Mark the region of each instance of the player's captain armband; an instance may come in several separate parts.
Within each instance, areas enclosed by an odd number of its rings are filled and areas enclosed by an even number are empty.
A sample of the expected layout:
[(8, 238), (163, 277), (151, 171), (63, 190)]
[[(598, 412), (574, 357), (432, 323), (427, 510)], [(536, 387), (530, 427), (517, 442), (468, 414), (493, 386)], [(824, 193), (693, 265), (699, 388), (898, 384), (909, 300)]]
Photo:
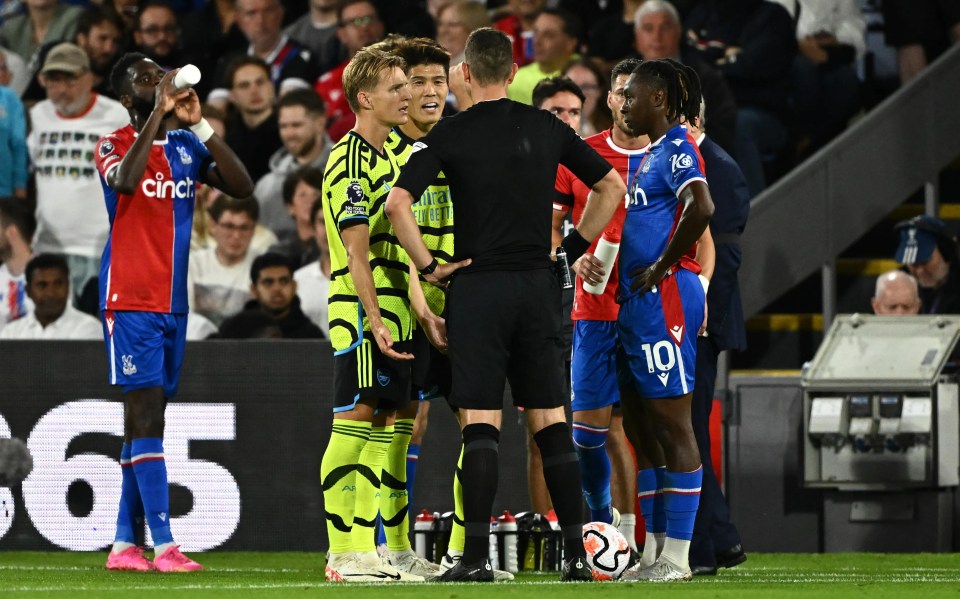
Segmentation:
[(702, 274), (698, 274), (698, 277), (703, 288), (705, 295), (708, 293), (709, 283), (710, 285), (710, 280)]

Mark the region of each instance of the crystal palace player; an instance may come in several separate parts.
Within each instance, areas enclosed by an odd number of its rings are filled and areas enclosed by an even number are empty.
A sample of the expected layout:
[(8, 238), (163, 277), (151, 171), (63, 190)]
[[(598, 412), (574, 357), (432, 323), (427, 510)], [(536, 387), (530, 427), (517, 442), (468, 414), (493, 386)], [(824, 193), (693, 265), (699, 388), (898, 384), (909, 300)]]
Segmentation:
[(697, 276), (701, 269), (695, 258), (696, 243), (708, 225), (714, 209), (697, 147), (680, 120), (692, 121), (699, 115), (700, 89), (696, 74), (688, 67), (671, 60), (645, 61), (634, 70), (624, 90), (623, 120), (630, 132), (655, 139), (630, 185), (619, 258), (621, 303), (617, 329), (628, 366), (624, 384), (632, 385), (643, 400), (623, 402), (625, 427), (637, 429), (644, 419), (653, 426), (666, 468), (654, 488), (641, 488), (641, 503), (660, 494), (666, 518), (666, 538), (660, 555), (651, 566), (639, 565), (625, 573), (623, 578), (664, 581), (690, 579), (688, 552), (698, 505), (702, 474), (699, 453), (691, 423), (691, 405), (696, 357), (696, 336), (704, 317), (705, 290)]
[[(131, 124), (99, 140), (95, 157), (105, 195), (111, 229), (100, 269), (100, 302), (112, 384), (121, 386), (124, 393), (124, 443), (121, 454), (122, 486), (116, 538), (105, 568), (115, 570), (178, 572), (199, 570), (203, 567), (182, 554), (171, 536), (167, 476), (163, 453), (164, 407), (177, 391), (185, 341), (188, 306), (186, 277), (196, 186), (204, 181), (236, 197), (250, 196), (254, 186), (243, 164), (202, 117), (198, 97), (192, 89), (177, 91), (172, 84), (177, 70), (166, 73), (145, 55), (133, 53), (122, 57), (111, 72), (111, 85), (130, 115)], [(135, 544), (135, 530), (145, 515), (155, 546), (154, 561), (147, 559)]]
[[(611, 428), (614, 418), (613, 407), (620, 402), (616, 369), (617, 336), (616, 323), (619, 307), (617, 303), (617, 275), (615, 262), (603, 294), (595, 295), (584, 291), (584, 283), (598, 284), (604, 274), (603, 264), (594, 257), (598, 241), (594, 241), (587, 253), (572, 266), (578, 275), (575, 285), (575, 297), (571, 317), (574, 322), (571, 380), (573, 421), (572, 434), (580, 465), (581, 482), (593, 521), (613, 522), (611, 490), (612, 456), (621, 483), (630, 490), (629, 496), (636, 498), (632, 482), (635, 476), (634, 464), (618, 421)], [(627, 131), (619, 110), (623, 102), (623, 87), (635, 67), (641, 63), (638, 59), (624, 59), (612, 69), (612, 88), (606, 101), (612, 112), (614, 126), (584, 140), (616, 169), (627, 184), (631, 181), (650, 143), (646, 136), (635, 136)], [(572, 208), (573, 223), (580, 221), (590, 190), (562, 165), (557, 173), (554, 227), (562, 226), (562, 218)], [(604, 232), (605, 239), (618, 244), (626, 208), (621, 203)], [(608, 457), (608, 440), (610, 450), (617, 454)], [(635, 518), (635, 514), (627, 513), (623, 517)]]

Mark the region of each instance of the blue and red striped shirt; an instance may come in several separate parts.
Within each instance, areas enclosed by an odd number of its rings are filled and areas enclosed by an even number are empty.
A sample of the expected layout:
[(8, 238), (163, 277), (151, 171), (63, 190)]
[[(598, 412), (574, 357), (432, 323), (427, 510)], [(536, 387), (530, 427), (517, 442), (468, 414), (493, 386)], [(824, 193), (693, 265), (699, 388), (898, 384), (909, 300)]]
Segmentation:
[(107, 183), (108, 174), (118, 166), (138, 135), (131, 125), (102, 138), (96, 146), (95, 159), (103, 188), (111, 229), (103, 254), (100, 272), (100, 309), (185, 314), (189, 311), (187, 291), (187, 273), (196, 188), (205, 177), (213, 159), (204, 144), (189, 130), (177, 130), (168, 132), (165, 140), (154, 141), (143, 178), (134, 194), (129, 195), (116, 192)]

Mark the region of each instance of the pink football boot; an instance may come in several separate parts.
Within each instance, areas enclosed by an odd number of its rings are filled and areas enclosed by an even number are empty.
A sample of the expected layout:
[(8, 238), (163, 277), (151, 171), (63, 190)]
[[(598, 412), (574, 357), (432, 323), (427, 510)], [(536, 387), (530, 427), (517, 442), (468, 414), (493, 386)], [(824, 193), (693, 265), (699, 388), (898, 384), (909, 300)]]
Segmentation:
[(154, 565), (157, 571), (162, 572), (186, 572), (203, 571), (203, 566), (189, 558), (180, 552), (178, 546), (174, 545), (169, 548), (161, 554), (154, 557)]
[(106, 570), (123, 571), (135, 571), (142, 572), (155, 570), (154, 563), (144, 555), (143, 549), (139, 547), (134, 546), (117, 553), (110, 551), (105, 567)]

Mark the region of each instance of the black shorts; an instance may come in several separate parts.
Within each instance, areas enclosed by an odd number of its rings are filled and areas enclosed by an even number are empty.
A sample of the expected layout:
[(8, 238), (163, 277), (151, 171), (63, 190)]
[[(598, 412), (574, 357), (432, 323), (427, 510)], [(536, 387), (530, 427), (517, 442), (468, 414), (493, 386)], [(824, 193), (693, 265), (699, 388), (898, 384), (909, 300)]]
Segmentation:
[(882, 4), (886, 44), (896, 47), (918, 44), (934, 44), (938, 42), (947, 42), (949, 29), (960, 22), (960, 3), (956, 0), (884, 0)]
[[(411, 368), (410, 361), (399, 361), (385, 356), (381, 353), (375, 340), (364, 338), (356, 348), (334, 357), (334, 412), (350, 411), (360, 399), (377, 399), (377, 409), (393, 410), (403, 408), (409, 402), (410, 394), (409, 389)], [(394, 349), (401, 353), (411, 351), (411, 341), (394, 343)]]
[(412, 351), (415, 357), (412, 364), (412, 373), (411, 400), (418, 401), (427, 401), (442, 397), (449, 398), (451, 390), (451, 368), (448, 356), (442, 353), (433, 346), (422, 329), (418, 327), (413, 331), (412, 346)]
[(493, 410), (502, 408), (505, 381), (509, 380), (515, 405), (533, 409), (558, 407), (564, 405), (564, 345), (562, 336), (561, 291), (559, 279), (550, 268), (537, 270), (480, 272), (459, 275), (452, 285), (448, 299), (447, 329), (453, 381), (450, 403), (459, 408)]

